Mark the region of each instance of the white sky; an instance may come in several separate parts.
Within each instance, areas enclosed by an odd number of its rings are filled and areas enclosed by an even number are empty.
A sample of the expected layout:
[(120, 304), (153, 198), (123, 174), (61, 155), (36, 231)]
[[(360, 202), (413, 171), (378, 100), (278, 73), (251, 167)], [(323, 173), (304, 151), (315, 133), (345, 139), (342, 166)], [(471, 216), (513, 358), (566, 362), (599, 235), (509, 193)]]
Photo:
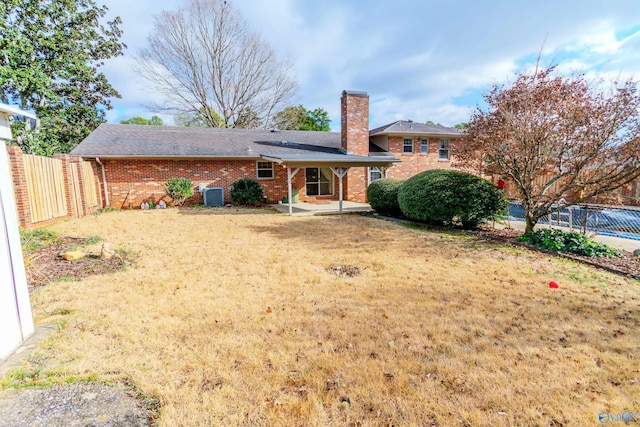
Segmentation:
[[(367, 91), (370, 97), (370, 129), (402, 118), (423, 122), (430, 120), (451, 126), (468, 120), (471, 111), (482, 103), (482, 96), (492, 84), (512, 81), (515, 73), (528, 69), (535, 60), (544, 43), (543, 66), (557, 64), (560, 70), (570, 72), (578, 71), (605, 77), (631, 76), (640, 79), (640, 0), (439, 0), (352, 1), (342, 0), (227, 0), (240, 12), (251, 27), (283, 58), (293, 61), (299, 89), (294, 103), (310, 109), (321, 107), (329, 112), (333, 130), (339, 130), (339, 111), (341, 91), (346, 89)], [(118, 15), (123, 19), (124, 42), (128, 47), (124, 56), (109, 60), (102, 70), (123, 99), (114, 99), (114, 109), (106, 113), (108, 121), (116, 124), (122, 119), (140, 115), (147, 118), (154, 114), (143, 106), (153, 98), (153, 93), (132, 69), (135, 58), (153, 27), (152, 17), (161, 11), (178, 8), (183, 2), (176, 0), (97, 0), (109, 6), (111, 17)]]

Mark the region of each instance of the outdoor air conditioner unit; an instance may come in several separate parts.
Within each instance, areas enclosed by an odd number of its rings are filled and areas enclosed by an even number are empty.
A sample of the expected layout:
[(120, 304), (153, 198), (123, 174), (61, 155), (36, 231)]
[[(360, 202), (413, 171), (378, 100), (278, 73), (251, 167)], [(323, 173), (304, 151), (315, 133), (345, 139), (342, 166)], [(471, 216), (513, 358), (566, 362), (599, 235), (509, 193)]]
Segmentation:
[(204, 201), (204, 206), (224, 206), (224, 193), (223, 188), (206, 188), (203, 193)]

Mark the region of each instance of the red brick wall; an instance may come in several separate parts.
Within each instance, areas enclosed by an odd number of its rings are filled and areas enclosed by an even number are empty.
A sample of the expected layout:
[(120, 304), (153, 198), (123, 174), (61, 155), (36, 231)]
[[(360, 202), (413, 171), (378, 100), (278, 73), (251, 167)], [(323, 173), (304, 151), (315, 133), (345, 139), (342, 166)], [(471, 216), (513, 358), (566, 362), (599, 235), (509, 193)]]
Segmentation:
[[(230, 184), (241, 178), (256, 179), (262, 187), (268, 203), (276, 203), (288, 195), (286, 168), (274, 163), (274, 179), (257, 179), (256, 160), (101, 160), (105, 165), (110, 205), (119, 208), (139, 208), (142, 203), (152, 201), (156, 204), (163, 198), (168, 204), (170, 200), (165, 194), (162, 186), (169, 178), (189, 178), (194, 184), (194, 196), (186, 202), (191, 205), (203, 202), (202, 194), (197, 191), (198, 184), (204, 184), (208, 187), (220, 187), (224, 189), (225, 203), (231, 203)], [(292, 189), (298, 189), (300, 202), (338, 199), (338, 180), (334, 181), (335, 189), (334, 196), (306, 196), (305, 185), (305, 170), (301, 168), (292, 181)], [(96, 169), (101, 176), (100, 165)]]
[(24, 162), (22, 157), (23, 153), (19, 147), (15, 146), (6, 146), (10, 164), (10, 171), (12, 179), (16, 204), (18, 222), (21, 227), (26, 227), (31, 225), (31, 209), (29, 201)]
[[(353, 167), (349, 169), (347, 176), (344, 179), (343, 186), (344, 200), (363, 203), (367, 202), (366, 191), (368, 184), (368, 168), (364, 167)], [(336, 183), (336, 194), (338, 194), (338, 188)]]
[[(202, 196), (197, 190), (198, 184), (204, 184), (208, 187), (220, 187), (224, 189), (225, 203), (232, 203), (229, 191), (231, 183), (241, 178), (256, 179), (256, 160), (229, 160), (225, 161), (207, 160), (101, 160), (105, 165), (110, 205), (119, 208), (140, 208), (141, 203), (152, 201), (156, 204), (162, 199), (169, 203), (170, 199), (166, 197), (162, 186), (169, 178), (182, 177), (190, 179), (194, 185), (194, 196), (186, 202), (189, 206), (203, 202)], [(283, 167), (274, 163), (274, 179), (258, 180), (267, 196), (267, 203), (276, 203), (287, 196), (287, 170)], [(329, 200), (338, 200), (339, 192), (339, 180), (334, 175), (334, 194), (330, 196), (306, 196), (305, 171), (302, 167), (292, 180), (292, 189), (298, 189), (299, 202), (319, 202)], [(363, 200), (366, 194), (366, 168), (351, 168), (348, 175), (353, 178), (357, 173), (361, 176), (359, 186), (352, 183), (352, 196), (347, 200), (353, 200), (354, 195)], [(95, 170), (98, 177), (102, 180), (101, 170), (99, 164)], [(346, 187), (347, 181), (345, 178), (343, 191), (346, 199)]]
[(437, 169), (456, 169), (452, 164), (455, 158), (455, 150), (456, 144), (460, 144), (460, 140), (450, 139), (450, 160), (439, 160), (439, 137), (429, 137), (429, 150), (428, 154), (420, 153), (422, 137), (413, 136), (413, 153), (403, 153), (403, 144), (404, 136), (389, 135), (388, 139), (388, 149), (393, 155), (401, 160), (401, 163), (397, 163), (387, 171), (387, 178), (406, 179), (426, 170)]

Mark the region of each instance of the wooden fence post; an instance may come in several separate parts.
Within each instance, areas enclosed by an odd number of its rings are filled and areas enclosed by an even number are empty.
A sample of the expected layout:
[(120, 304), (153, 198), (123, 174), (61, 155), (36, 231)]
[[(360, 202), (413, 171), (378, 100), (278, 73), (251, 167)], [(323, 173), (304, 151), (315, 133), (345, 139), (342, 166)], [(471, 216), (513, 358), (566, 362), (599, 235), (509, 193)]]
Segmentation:
[(70, 166), (76, 168), (77, 174), (76, 174), (78, 182), (79, 189), (80, 203), (81, 211), (79, 216), (84, 216), (90, 214), (90, 210), (89, 205), (85, 191), (85, 187), (84, 176), (82, 172), (82, 158), (74, 156), (69, 156)]
[(70, 168), (70, 156), (67, 154), (54, 154), (53, 158), (60, 160), (62, 164), (64, 179), (65, 202), (67, 209), (67, 216), (70, 217), (81, 216), (75, 212), (75, 206), (72, 197), (73, 186), (72, 176)]

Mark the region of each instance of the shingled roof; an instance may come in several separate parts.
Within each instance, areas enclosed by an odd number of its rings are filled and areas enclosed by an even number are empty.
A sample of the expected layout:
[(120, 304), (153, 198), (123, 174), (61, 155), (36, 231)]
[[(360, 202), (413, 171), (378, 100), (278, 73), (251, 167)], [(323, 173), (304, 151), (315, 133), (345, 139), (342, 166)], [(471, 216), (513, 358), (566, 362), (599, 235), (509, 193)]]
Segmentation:
[(283, 131), (182, 127), (110, 124), (101, 124), (69, 154), (89, 158), (213, 158), (259, 158), (261, 154), (278, 154), (291, 153), (308, 154), (315, 153), (342, 154), (340, 132)]
[(454, 137), (461, 136), (463, 132), (457, 129), (438, 125), (433, 125), (420, 123), (407, 120), (401, 120), (370, 130), (369, 136), (392, 134), (414, 134), (440, 136), (445, 136)]

